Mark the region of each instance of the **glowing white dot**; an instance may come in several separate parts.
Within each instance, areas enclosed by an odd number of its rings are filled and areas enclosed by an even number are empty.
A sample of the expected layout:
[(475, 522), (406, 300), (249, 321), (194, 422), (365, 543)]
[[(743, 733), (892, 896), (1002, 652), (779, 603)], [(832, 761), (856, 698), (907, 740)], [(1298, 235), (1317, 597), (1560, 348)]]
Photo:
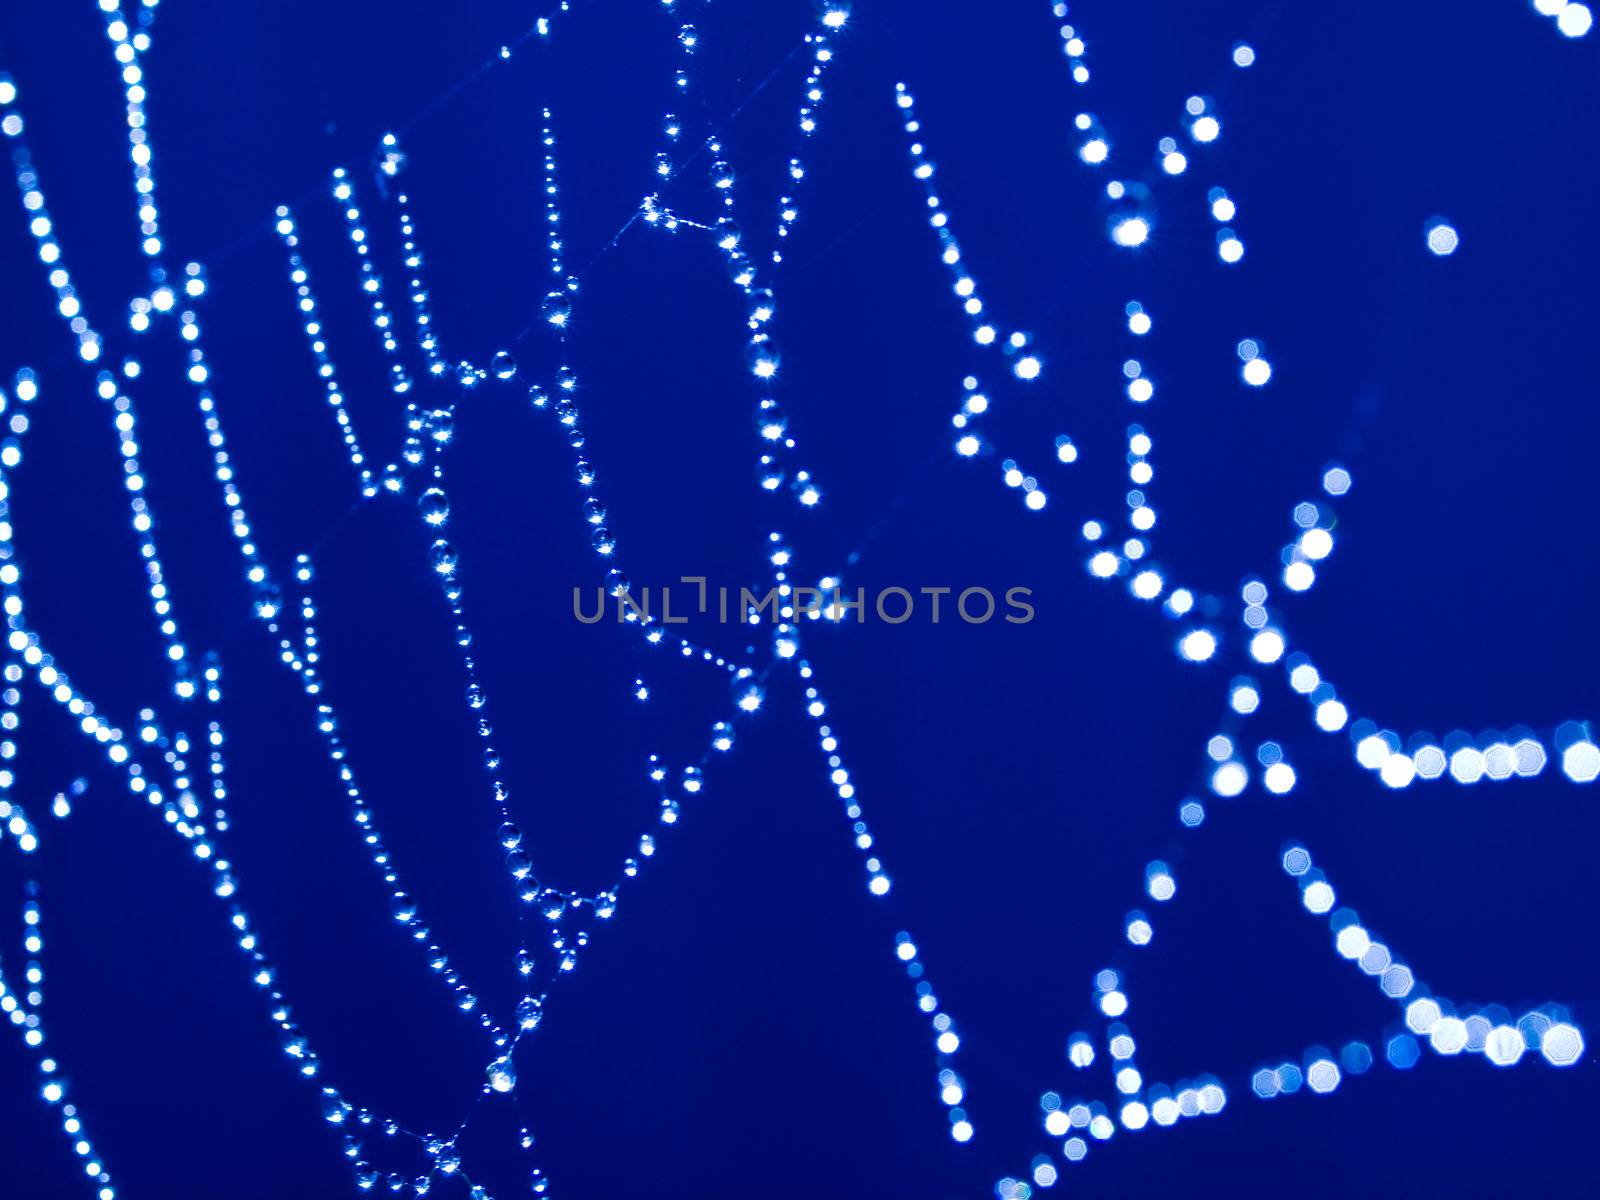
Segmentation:
[(1181, 152), (1173, 151), (1164, 155), (1161, 161), (1162, 169), (1170, 175), (1178, 175), (1183, 173), (1187, 166), (1187, 159)]
[(1108, 155), (1108, 145), (1104, 140), (1096, 138), (1089, 141), (1080, 149), (1080, 156), (1085, 163), (1096, 165), (1104, 162)]
[(1333, 540), (1331, 535), (1326, 529), (1314, 528), (1304, 532), (1299, 541), (1299, 548), (1308, 559), (1319, 560), (1326, 558), (1333, 548)]
[(1551, 1026), (1544, 1034), (1540, 1051), (1553, 1066), (1570, 1066), (1577, 1062), (1583, 1053), (1584, 1043), (1581, 1033), (1577, 1028), (1569, 1024), (1562, 1023)]
[(1319, 1094), (1329, 1094), (1336, 1089), (1340, 1081), (1340, 1071), (1336, 1064), (1327, 1059), (1319, 1059), (1310, 1065), (1306, 1072), (1307, 1083), (1313, 1091)]
[(1248, 784), (1249, 778), (1248, 772), (1239, 762), (1225, 762), (1213, 773), (1211, 784), (1212, 788), (1218, 795), (1229, 798), (1239, 795)]
[(1465, 1022), (1455, 1017), (1443, 1017), (1434, 1026), (1430, 1033), (1430, 1042), (1435, 1051), (1444, 1055), (1455, 1055), (1465, 1049), (1468, 1041), (1468, 1030)]
[(1037, 357), (1030, 355), (1018, 360), (1013, 369), (1017, 377), (1024, 380), (1032, 380), (1037, 378), (1041, 371), (1041, 363)]
[(1383, 762), (1379, 769), (1380, 778), (1385, 785), (1397, 789), (1409, 786), (1416, 776), (1415, 762), (1408, 754), (1390, 754)]
[(1360, 925), (1346, 925), (1333, 940), (1334, 947), (1339, 951), (1340, 957), (1347, 958), (1352, 962), (1356, 962), (1372, 948), (1372, 939)]
[(1214, 141), (1220, 133), (1220, 124), (1216, 119), (1210, 116), (1203, 116), (1194, 122), (1190, 129), (1191, 135), (1197, 142), (1208, 143)]
[(1149, 236), (1150, 228), (1144, 218), (1132, 217), (1119, 221), (1112, 230), (1113, 239), (1119, 246), (1134, 247), (1143, 244)]
[(1473, 747), (1464, 747), (1451, 754), (1449, 769), (1451, 776), (1458, 782), (1464, 784), (1473, 784), (1482, 779), (1486, 770), (1485, 758), (1482, 752)]
[(1202, 628), (1186, 634), (1180, 643), (1180, 651), (1185, 658), (1191, 661), (1204, 661), (1212, 657), (1216, 650), (1216, 640), (1213, 634)]
[(1251, 655), (1259, 662), (1270, 663), (1277, 661), (1285, 651), (1285, 644), (1281, 635), (1274, 630), (1263, 630), (1254, 636), (1250, 644)]
[(1437, 256), (1447, 256), (1453, 254), (1459, 245), (1459, 234), (1453, 226), (1445, 223), (1438, 223), (1429, 227), (1426, 236), (1427, 246), (1431, 253)]
[(1491, 1029), (1485, 1040), (1484, 1052), (1491, 1062), (1498, 1066), (1512, 1066), (1520, 1059), (1526, 1048), (1522, 1033), (1514, 1027), (1507, 1025), (1502, 1025)]
[(1242, 370), (1242, 376), (1247, 384), (1258, 387), (1263, 386), (1271, 377), (1272, 369), (1265, 359), (1258, 357), (1251, 359), (1244, 364)]
[(1571, 745), (1563, 752), (1562, 763), (1563, 772), (1575, 782), (1584, 783), (1594, 782), (1600, 775), (1600, 747), (1588, 740), (1582, 740)]
[(1302, 902), (1309, 911), (1319, 915), (1324, 914), (1331, 910), (1335, 897), (1332, 887), (1324, 881), (1319, 880), (1307, 886), (1302, 893)]
[(1285, 585), (1293, 591), (1300, 592), (1308, 590), (1315, 581), (1315, 571), (1309, 562), (1298, 561), (1288, 565), (1283, 572), (1283, 578)]
[(1285, 794), (1292, 790), (1296, 781), (1295, 771), (1287, 763), (1279, 762), (1269, 766), (1264, 773), (1262, 779), (1264, 786), (1271, 792), (1278, 794)]
[(1233, 49), (1232, 59), (1235, 65), (1241, 68), (1248, 68), (1256, 61), (1256, 54), (1252, 47), (1246, 44), (1240, 44)]
[(1556, 16), (1557, 26), (1561, 33), (1570, 38), (1582, 37), (1588, 33), (1593, 23), (1591, 10), (1585, 5), (1580, 3), (1569, 3)]

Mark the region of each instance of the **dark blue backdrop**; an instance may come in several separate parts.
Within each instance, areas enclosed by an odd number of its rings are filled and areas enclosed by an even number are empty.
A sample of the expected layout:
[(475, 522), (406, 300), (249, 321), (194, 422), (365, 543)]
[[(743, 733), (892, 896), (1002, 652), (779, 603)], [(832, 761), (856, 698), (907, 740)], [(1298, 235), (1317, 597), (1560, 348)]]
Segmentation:
[[(325, 181), (335, 164), (366, 174), (378, 135), (402, 123), (444, 339), (480, 361), (523, 331), (544, 293), (536, 109), (554, 108), (571, 263), (590, 266), (572, 339), (592, 453), (634, 579), (752, 581), (764, 532), (781, 518), (813, 579), (848, 562), (852, 584), (1032, 586), (1031, 626), (850, 626), (807, 636), (853, 773), (896, 881), (888, 921), (869, 898), (793, 681), (781, 683), (520, 1053), (520, 1093), (559, 1196), (981, 1196), (1043, 1149), (1038, 1094), (1072, 1087), (1063, 1039), (1090, 1021), (1090, 974), (1115, 954), (1147, 860), (1165, 852), (1222, 707), (1225, 674), (1177, 662), (1168, 625), (1087, 579), (1073, 515), (1117, 516), (1123, 303), (1136, 297), (1156, 314), (1155, 496), (1166, 564), (1230, 604), (1244, 575), (1269, 571), (1330, 457), (1353, 467), (1335, 556), (1292, 624), (1353, 705), (1399, 729), (1551, 725), (1600, 713), (1595, 628), (1595, 38), (1569, 43), (1525, 4), (1308, 5), (1090, 0), (1072, 6), (1097, 73), (1093, 107), (1119, 134), (1117, 174), (1144, 176), (1191, 93), (1215, 96), (1227, 133), (1163, 202), (1155, 238), (1135, 256), (1107, 241), (1099, 185), (1073, 157), (1078, 107), (1046, 3), (859, 3), (841, 36), (781, 298), (785, 397), (828, 500), (813, 514), (758, 506), (737, 300), (705, 244), (638, 226), (596, 260), (646, 188), (683, 18), (701, 27), (705, 110), (720, 123), (759, 250), (790, 146), (810, 5), (723, 1), (677, 19), (644, 0), (577, 0), (546, 48), (531, 44), (438, 107), (430, 102), (529, 24), (526, 4), (165, 5), (146, 61), (163, 226), (175, 258), (208, 266), (207, 344), (242, 486), (272, 562), (318, 545), (325, 665), (364, 784), (442, 940), (506, 1010), (512, 926), (446, 622), (407, 506), (353, 507), (348, 471), (295, 320), (272, 208), (296, 203), (341, 373), (374, 458), (393, 458), (401, 433)], [(1304, 781), (1290, 797), (1219, 806), (1133, 986), (1146, 1076), (1244, 1075), (1313, 1043), (1380, 1042), (1395, 1010), (1328, 946), (1274, 861), (1284, 838), (1303, 838), (1370, 924), (1450, 996), (1526, 1007), (1560, 999), (1593, 1028), (1596, 796), (1561, 779), (1388, 792), (1287, 705), (1254, 732), (1286, 738)], [(17, 795), (35, 806), (80, 772), (91, 788), (29, 866), (45, 901), (50, 1038), (123, 1196), (333, 1197), (350, 1189), (337, 1145), (285, 1063), (199, 870), (35, 693), (25, 700)], [(251, 607), (176, 357), (150, 354), (140, 395), (153, 496), (188, 643), (224, 655), (237, 867), (256, 919), (336, 1080), (422, 1125), (449, 1126), (483, 1076), (479, 1049), (388, 916), (305, 706)], [(681, 746), (726, 704), (724, 686), (570, 619), (570, 587), (593, 580), (565, 445), (512, 394), (484, 387), (461, 406), (452, 470), (455, 525), (520, 820), (564, 883), (599, 885), (655, 811), (642, 755)], [(1574, 1070), (1437, 1059), (1348, 1080), (1336, 1095), (1260, 1103), (1236, 1087), (1223, 1118), (1116, 1137), (1064, 1181), (1093, 1195), (1567, 1195), (1592, 1175), (1593, 1053)], [(0, 218), (1, 366), (33, 365), (44, 385), (12, 503), (33, 619), (87, 690), (124, 715), (164, 694), (105, 417), (50, 306), (17, 208)], [(0, 67), (16, 77), (58, 233), (98, 324), (113, 328), (146, 279), (133, 247), (121, 95), (94, 4), (13, 3), (0, 12)], [(997, 484), (995, 464), (956, 461), (946, 424), (974, 358), (908, 171), (891, 87), (913, 88), (960, 237), (991, 304), (1036, 335), (1049, 371), (998, 419), (1039, 465), (1054, 508), (1034, 518)], [(0, 1036), (0, 1195), (88, 1195), (15, 1039)], [(928, 1035), (889, 948), (910, 927), (961, 1030), (978, 1139), (959, 1148), (945, 1135)], [(1201, 196), (1217, 180), (1239, 200), (1248, 270), (1218, 269)], [(492, 1105), (464, 1146), (486, 1181), (518, 1194)], [(1279, 377), (1259, 393), (1236, 386), (1235, 341), (1265, 338)], [(1443, 212), (1464, 235), (1450, 260), (1423, 252), (1423, 223)], [(1071, 472), (1047, 459), (1059, 432), (1087, 448)], [(0, 886), (19, 901), (24, 872), (6, 847)], [(710, 626), (697, 635), (732, 653), (748, 635)], [(517, 354), (547, 371), (554, 349), (534, 337)], [(1240, 38), (1260, 53), (1248, 74), (1227, 62)], [(659, 699), (641, 710), (628, 685), (643, 672)]]

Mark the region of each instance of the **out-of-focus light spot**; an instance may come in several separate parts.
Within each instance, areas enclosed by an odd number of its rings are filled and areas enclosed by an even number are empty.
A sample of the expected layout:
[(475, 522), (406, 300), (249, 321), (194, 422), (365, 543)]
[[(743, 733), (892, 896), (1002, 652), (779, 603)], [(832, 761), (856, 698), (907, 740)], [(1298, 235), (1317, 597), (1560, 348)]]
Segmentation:
[(1496, 1066), (1514, 1066), (1521, 1058), (1527, 1046), (1519, 1029), (1508, 1025), (1500, 1025), (1490, 1030), (1485, 1040), (1484, 1049), (1485, 1056)]
[(1562, 757), (1562, 771), (1575, 782), (1584, 783), (1594, 782), (1600, 776), (1600, 747), (1588, 740), (1575, 742), (1565, 750)]
[(1308, 590), (1315, 581), (1315, 571), (1309, 562), (1298, 561), (1288, 564), (1283, 573), (1283, 580), (1286, 587), (1293, 591), (1300, 592)]
[(1250, 644), (1250, 652), (1256, 660), (1265, 664), (1276, 662), (1284, 654), (1285, 646), (1282, 636), (1274, 630), (1263, 630), (1253, 637)]
[(1430, 1033), (1443, 1015), (1438, 1002), (1425, 996), (1412, 1001), (1405, 1009), (1405, 1024), (1414, 1033), (1425, 1035)]
[(1591, 29), (1593, 22), (1592, 11), (1583, 3), (1568, 3), (1556, 16), (1557, 26), (1561, 33), (1570, 38), (1584, 37)]
[(1458, 1054), (1467, 1047), (1468, 1033), (1466, 1023), (1456, 1017), (1443, 1017), (1434, 1026), (1430, 1034), (1430, 1043), (1436, 1052), (1446, 1056)]
[(1279, 762), (1268, 766), (1262, 776), (1263, 783), (1267, 790), (1276, 794), (1285, 794), (1292, 790), (1296, 781), (1295, 771), (1287, 763)]
[(1561, 1067), (1574, 1065), (1581, 1058), (1584, 1048), (1584, 1042), (1580, 1031), (1569, 1023), (1554, 1024), (1544, 1033), (1541, 1045), (1541, 1054), (1553, 1065)]
[(1420, 1058), (1420, 1048), (1415, 1038), (1408, 1034), (1400, 1034), (1391, 1038), (1386, 1045), (1386, 1057), (1393, 1067), (1403, 1070), (1412, 1068)]
[(1459, 245), (1459, 235), (1456, 229), (1448, 223), (1440, 221), (1429, 225), (1426, 231), (1426, 244), (1430, 252), (1436, 256), (1448, 256), (1454, 253)]
[(1319, 528), (1314, 528), (1306, 531), (1299, 540), (1299, 548), (1308, 559), (1321, 561), (1331, 553), (1333, 546), (1333, 540), (1329, 531)]
[(1124, 247), (1135, 247), (1143, 244), (1149, 238), (1150, 226), (1144, 218), (1130, 217), (1119, 221), (1113, 226), (1112, 237), (1115, 243)]
[(1231, 798), (1241, 794), (1248, 783), (1248, 771), (1241, 763), (1234, 761), (1222, 763), (1213, 773), (1211, 785), (1216, 794), (1225, 798)]
[(1148, 868), (1146, 889), (1149, 896), (1160, 902), (1170, 901), (1176, 892), (1176, 883), (1164, 864), (1154, 863)]
[(1387, 786), (1398, 789), (1409, 786), (1416, 776), (1416, 770), (1414, 762), (1409, 755), (1402, 754), (1390, 754), (1379, 767), (1380, 780)]
[(1319, 880), (1306, 886), (1302, 894), (1302, 903), (1310, 912), (1320, 915), (1325, 914), (1331, 910), (1336, 896), (1331, 886), (1324, 881)]
[(1306, 1082), (1313, 1092), (1320, 1094), (1332, 1093), (1338, 1086), (1341, 1078), (1339, 1067), (1330, 1059), (1319, 1059), (1310, 1064), (1306, 1071)]

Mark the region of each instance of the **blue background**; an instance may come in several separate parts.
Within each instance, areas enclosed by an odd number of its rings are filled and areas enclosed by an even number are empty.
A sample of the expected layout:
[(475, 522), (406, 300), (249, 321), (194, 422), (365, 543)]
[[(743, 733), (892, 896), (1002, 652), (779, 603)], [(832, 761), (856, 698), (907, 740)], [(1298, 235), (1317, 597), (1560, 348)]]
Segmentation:
[[(1085, 575), (1080, 520), (1118, 518), (1126, 422), (1152, 430), (1159, 554), (1173, 576), (1232, 605), (1246, 575), (1273, 576), (1292, 510), (1335, 458), (1356, 474), (1316, 589), (1284, 606), (1290, 629), (1356, 709), (1400, 730), (1552, 725), (1596, 714), (1595, 53), (1519, 4), (1310, 5), (1089, 0), (1072, 6), (1096, 77), (1087, 94), (1071, 85), (1047, 4), (859, 3), (836, 45), (775, 321), (792, 427), (827, 496), (815, 513), (758, 497), (740, 306), (705, 238), (636, 226), (602, 254), (645, 190), (685, 18), (701, 29), (696, 81), (741, 179), (741, 224), (762, 251), (793, 133), (810, 5), (722, 2), (675, 19), (648, 2), (576, 3), (545, 47), (530, 43), (437, 106), (432, 101), (528, 26), (523, 4), (164, 4), (146, 57), (158, 198), (171, 259), (207, 265), (206, 347), (244, 494), (270, 562), (316, 547), (325, 669), (363, 785), (439, 938), (499, 1011), (513, 1004), (513, 921), (448, 628), (410, 503), (360, 505), (296, 321), (272, 208), (293, 202), (352, 413), (375, 461), (396, 456), (402, 433), (326, 178), (350, 166), (386, 239), (369, 170), (379, 134), (402, 125), (438, 327), (449, 352), (482, 362), (525, 330), (544, 291), (536, 110), (554, 108), (570, 264), (587, 268), (570, 344), (590, 450), (633, 579), (754, 581), (767, 529), (790, 535), (802, 579), (844, 569), (851, 585), (1033, 587), (1033, 624), (809, 628), (805, 643), (896, 889), (872, 901), (792, 679), (779, 682), (518, 1054), (520, 1106), (488, 1104), (463, 1143), (474, 1176), (520, 1194), (507, 1131), (525, 1119), (558, 1196), (981, 1196), (1052, 1144), (1037, 1126), (1040, 1092), (1106, 1094), (1064, 1062), (1065, 1036), (1091, 1022), (1091, 973), (1130, 958), (1120, 929), (1149, 859), (1172, 854), (1179, 798), (1202, 788), (1203, 743), (1222, 721), (1227, 670), (1179, 663), (1173, 624)], [(1303, 782), (1290, 796), (1223, 803), (1177, 867), (1181, 895), (1129, 977), (1141, 1069), (1154, 1082), (1216, 1071), (1231, 1087), (1224, 1116), (1116, 1136), (1062, 1182), (1100, 1196), (1570, 1195), (1592, 1177), (1596, 1071), (1437, 1059), (1265, 1104), (1239, 1086), (1253, 1068), (1358, 1038), (1379, 1048), (1398, 1011), (1329, 945), (1275, 862), (1285, 838), (1303, 838), (1348, 902), (1442, 994), (1523, 1009), (1558, 999), (1593, 1034), (1596, 795), (1561, 779), (1388, 791), (1280, 697), (1241, 736), (1283, 740)], [(123, 1196), (344, 1195), (349, 1170), (275, 1041), (201, 871), (33, 687), (24, 702), (17, 795), (34, 809), (79, 773), (90, 788), (29, 863), (0, 852), (0, 896), (40, 882), (51, 1044)], [(353, 1095), (433, 1127), (455, 1123), (483, 1078), (480, 1044), (390, 919), (301, 696), (251, 606), (171, 338), (139, 346), (144, 455), (185, 640), (223, 655), (237, 869), (249, 907), (332, 1077)], [(571, 587), (596, 580), (565, 444), (517, 391), (485, 385), (462, 401), (450, 467), (456, 541), (518, 814), (546, 876), (575, 888), (604, 885), (656, 807), (643, 756), (681, 756), (728, 707), (725, 682), (569, 615)], [(0, 222), (1, 364), (33, 366), (43, 390), (11, 500), (31, 617), (78, 682), (121, 721), (170, 693), (146, 612), (110, 432), (13, 208)], [(17, 80), (35, 162), (90, 317), (123, 352), (126, 298), (150, 286), (134, 242), (121, 91), (93, 4), (15, 3), (0, 13), (0, 66)], [(998, 390), (994, 437), (1040, 476), (1052, 506), (1027, 514), (991, 459), (957, 461), (947, 423), (969, 369), (993, 376), (950, 297), (891, 96), (898, 80), (913, 89), (956, 232), (991, 307), (1037, 337), (1044, 378)], [(15, 1037), (0, 1037), (0, 1193), (14, 1198), (88, 1195)], [(1130, 254), (1105, 237), (1104, 179), (1148, 178), (1191, 93), (1214, 97), (1225, 135), (1158, 197), (1152, 242)], [(948, 1140), (929, 1033), (891, 946), (909, 928), (959, 1029), (977, 1139)], [(1203, 195), (1217, 181), (1240, 203), (1241, 269), (1218, 266)], [(1087, 106), (1113, 129), (1115, 158), (1098, 174), (1077, 163), (1071, 115)], [(1278, 374), (1265, 390), (1239, 386), (1235, 342), (1260, 337)], [(1157, 377), (1157, 402), (1130, 414), (1118, 367), (1140, 351)], [(556, 347), (541, 329), (512, 347), (526, 372), (552, 371)], [(1463, 234), (1451, 259), (1425, 253), (1423, 225), (1443, 213)], [(698, 168), (668, 198), (687, 217), (714, 211)], [(1121, 313), (1135, 298), (1156, 318), (1136, 352)], [(700, 625), (692, 637), (743, 654), (748, 631)], [(1060, 432), (1085, 449), (1071, 469), (1050, 458)], [(1260, 54), (1248, 73), (1227, 59), (1241, 38)]]

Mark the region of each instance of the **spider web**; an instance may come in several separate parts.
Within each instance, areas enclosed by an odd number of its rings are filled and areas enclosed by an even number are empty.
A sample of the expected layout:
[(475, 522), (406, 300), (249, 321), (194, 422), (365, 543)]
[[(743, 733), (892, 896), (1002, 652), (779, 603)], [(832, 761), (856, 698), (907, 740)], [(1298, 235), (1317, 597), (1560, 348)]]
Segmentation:
[[(348, 243), (342, 256), (304, 241), (304, 201), (272, 214), (305, 347), (359, 506), (413, 509), (456, 648), (461, 692), (480, 741), (481, 776), (465, 785), (489, 804), (516, 924), (508, 965), (522, 998), (502, 1012), (441, 943), (384, 834), (382, 804), (369, 797), (341, 727), (347, 699), (329, 681), (318, 604), (319, 550), (273, 562), (249, 516), (250, 461), (227, 441), (228, 380), (213, 378), (200, 318), (209, 288), (201, 265), (170, 266), (160, 222), (143, 71), (155, 4), (131, 12), (100, 2), (125, 94), (140, 253), (149, 261), (153, 290), (131, 301), (127, 333), (90, 323), (45, 201), (50, 165), (33, 161), (17, 87), (0, 81), (0, 128), (13, 148), (25, 220), (77, 354), (108, 410), (151, 614), (169, 670), (172, 699), (117, 718), (79, 685), (28, 615), (26, 579), (4, 525), (0, 573), (7, 616), (5, 758), (15, 756), (22, 688), (40, 686), (113, 773), (199, 859), (286, 1055), (350, 1158), (357, 1190), (427, 1191), (450, 1182), (488, 1196), (458, 1143), (481, 1105), (518, 1102), (518, 1073), (546, 1025), (545, 1003), (626, 903), (633, 885), (775, 695), (779, 678), (796, 679), (872, 905), (895, 890), (805, 638), (845, 612), (797, 608), (796, 586), (832, 591), (839, 575), (800, 576), (806, 539), (774, 530), (760, 548), (750, 590), (777, 589), (782, 608), (748, 615), (762, 652), (735, 654), (684, 638), (646, 604), (626, 575), (626, 530), (613, 531), (603, 497), (607, 464), (588, 459), (582, 371), (569, 338), (594, 261), (641, 238), (675, 237), (719, 264), (740, 307), (758, 491), (769, 494), (779, 530), (826, 500), (826, 480), (808, 465), (806, 431), (785, 410), (779, 335), (790, 240), (803, 230), (812, 179), (825, 165), (828, 77), (848, 55), (849, 9), (827, 5), (787, 59), (805, 67), (775, 206), (757, 212), (712, 120), (694, 112), (701, 39), (682, 3), (666, 5), (660, 24), (674, 59), (657, 153), (637, 168), (643, 197), (594, 256), (574, 265), (563, 232), (561, 109), (540, 110), (537, 210), (550, 268), (539, 315), (487, 362), (465, 360), (435, 324), (429, 291), (430, 239), (412, 200), (430, 181), (408, 161), (405, 131), (384, 136), (368, 169), (334, 168), (326, 188)], [(147, 373), (122, 348), (161, 341), (177, 350), (254, 607), (303, 703), (395, 921), (444, 988), (479, 1047), (484, 1080), (452, 1127), (412, 1129), (325, 1064), (263, 944), (231, 860), (222, 653), (193, 654), (182, 636), (182, 598), (169, 592), (139, 429)], [(600, 587), (623, 611), (622, 632), (676, 659), (696, 736), (644, 765), (660, 810), (597, 885), (566, 879), (519, 828), (501, 756), (517, 749), (494, 725), (496, 678), (473, 615), (474, 564), (449, 541), (458, 407), (484, 392), (509, 396), (533, 409), (544, 438), (565, 444)], [(1129, 301), (1121, 384), (1134, 421), (1124, 434), (1129, 490), (1108, 500), (1120, 517), (1079, 520), (1088, 586), (1113, 587), (1153, 614), (1177, 664), (1227, 662), (1229, 720), (1203, 747), (1204, 792), (1179, 803), (1179, 837), (1200, 838), (1213, 803), (1252, 791), (1284, 795), (1301, 783), (1301, 740), (1338, 734), (1379, 786), (1395, 790), (1512, 781), (1552, 772), (1580, 785), (1600, 777), (1600, 753), (1585, 723), (1441, 737), (1392, 729), (1353, 708), (1290, 633), (1283, 598), (1311, 589), (1335, 552), (1336, 505), (1354, 484), (1350, 469), (1332, 461), (1301, 505), (1280, 560), (1224, 605), (1168, 576), (1155, 555), (1159, 394), (1147, 362), (1159, 362), (1159, 315)], [(1175, 853), (1149, 860), (1111, 965), (1087, 972), (1095, 1025), (1067, 1035), (1068, 1063), (1100, 1082), (1041, 1094), (1043, 1153), (995, 1186), (1003, 1198), (1027, 1196), (1121, 1133), (1212, 1118), (1242, 1099), (1329, 1093), (1381, 1062), (1405, 1068), (1422, 1054), (1479, 1055), (1500, 1066), (1573, 1066), (1584, 1054), (1583, 1034), (1563, 1007), (1460, 1004), (1424, 985), (1424, 967), (1389, 945), (1352, 910), (1304, 843), (1281, 848), (1285, 898), (1327, 925), (1336, 952), (1391, 1002), (1403, 1030), (1380, 1041), (1306, 1047), (1271, 1065), (1156, 1080), (1139, 1054), (1131, 959), (1150, 943), (1180, 888)], [(1064, 503), (1044, 470), (1105, 451), (1064, 431), (1049, 444), (1014, 444), (1002, 414), (1050, 371), (1033, 336), (1006, 323), (955, 235), (964, 216), (945, 202), (935, 155), (941, 131), (923, 124), (912, 82), (884, 81), (881, 102), (897, 111), (930, 240), (977, 350), (950, 421), (951, 452), (991, 470), (1023, 520), (1050, 519)], [(30, 883), (21, 973), (0, 979), (0, 1002), (38, 1063), (42, 1088), (97, 1195), (112, 1200), (117, 1187), (72, 1096), (42, 1015), (44, 910)], [(1181, 105), (1181, 133), (1158, 146), (1159, 169), (1143, 181), (1107, 181), (1104, 236), (1133, 254), (1150, 238), (1163, 195), (1226, 130), (1203, 96)], [(913, 1005), (930, 1032), (930, 1075), (946, 1112), (945, 1137), (981, 1147), (981, 1106), (961, 1073), (962, 1028), (934, 991), (925, 955), (909, 930), (892, 930), (891, 951), (913, 982)], [(354, 280), (394, 408), (360, 411), (339, 368), (347, 348), (324, 328), (325, 297)], [(23, 367), (4, 397), (11, 435), (0, 452), (0, 504), (25, 463), (30, 406), (49, 401), (43, 376)], [(1248, 270), (1248, 223), (1220, 186), (1204, 197), (1219, 270)], [(559, 44), (565, 3), (538, 21), (440, 100)], [(1247, 743), (1239, 727), (1273, 689), (1305, 705), (1308, 724)], [(9, 845), (25, 857), (37, 850), (45, 815), (8, 794), (0, 803)], [(1092, 81), (1086, 38), (1055, 5), (1064, 70), (1080, 88)], [(1084, 170), (1104, 170), (1113, 131), (1088, 112), (1074, 122)], [(1236, 346), (1242, 386), (1274, 387), (1270, 350), (1250, 336)], [(517, 1138), (535, 1194), (549, 1191), (525, 1126)], [(54, 798), (51, 815), (67, 819), (88, 785), (81, 779)], [(1587, 31), (1571, 4), (1549, 12), (1569, 38)], [(1434, 253), (1452, 252), (1456, 234), (1443, 222), (1427, 233)], [(393, 441), (382, 421), (402, 424), (393, 461), (373, 454)], [(1255, 52), (1241, 43), (1230, 69), (1248, 72)], [(653, 690), (642, 672), (630, 685), (643, 703)], [(414, 1178), (404, 1163), (419, 1148), (426, 1166)]]

